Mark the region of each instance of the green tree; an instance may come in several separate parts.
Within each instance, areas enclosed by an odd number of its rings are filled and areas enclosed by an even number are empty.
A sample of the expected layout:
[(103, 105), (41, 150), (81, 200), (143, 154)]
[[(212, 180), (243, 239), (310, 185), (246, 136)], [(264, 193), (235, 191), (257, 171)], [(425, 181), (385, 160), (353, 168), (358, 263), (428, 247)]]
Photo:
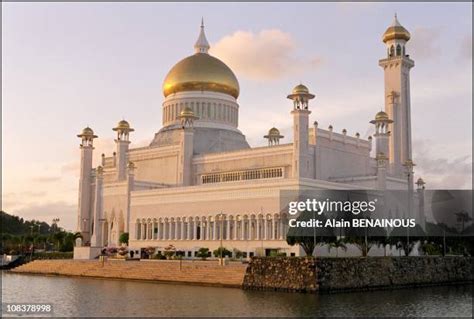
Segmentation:
[[(286, 240), (288, 244), (293, 246), (297, 244), (301, 246), (307, 256), (312, 256), (313, 252), (317, 245), (320, 245), (326, 243), (334, 242), (336, 239), (333, 228), (329, 227), (323, 227), (319, 228), (313, 227), (304, 227), (290, 227), (289, 231), (288, 231)], [(323, 215), (319, 215), (315, 212), (304, 211), (297, 217), (297, 222), (303, 223), (309, 223), (315, 219), (321, 221), (322, 225), (325, 225), (327, 218)]]
[(219, 247), (219, 248), (213, 251), (214, 258), (215, 257), (232, 257), (232, 252), (228, 250), (224, 247)]
[(328, 251), (329, 253), (332, 248), (336, 249), (336, 257), (338, 257), (338, 253), (339, 249), (342, 249), (343, 251), (347, 251), (347, 247), (343, 238), (339, 238), (332, 242), (328, 243)]
[(125, 232), (121, 234), (119, 238), (119, 242), (127, 245), (128, 247), (129, 241), (129, 233), (127, 232)]
[(389, 239), (392, 245), (396, 247), (399, 250), (404, 252), (405, 256), (409, 256), (413, 249), (416, 245), (416, 243), (425, 239), (426, 235), (424, 231), (420, 225), (416, 224), (414, 228), (408, 227), (409, 228), (404, 227), (400, 227), (394, 228), (390, 234)]
[(209, 255), (209, 248), (204, 248), (204, 247), (199, 249), (196, 256), (202, 259), (202, 260), (206, 260), (206, 259)]

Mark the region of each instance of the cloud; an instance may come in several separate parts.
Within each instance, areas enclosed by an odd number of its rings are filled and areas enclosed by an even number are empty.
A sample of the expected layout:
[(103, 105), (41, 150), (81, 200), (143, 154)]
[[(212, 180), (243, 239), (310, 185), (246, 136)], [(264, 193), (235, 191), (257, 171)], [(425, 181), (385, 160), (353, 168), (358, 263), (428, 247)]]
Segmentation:
[(407, 53), (417, 59), (427, 59), (432, 58), (439, 55), (441, 49), (440, 44), (441, 28), (416, 27), (411, 34), (411, 39), (407, 45)]
[(57, 182), (62, 179), (61, 178), (60, 176), (42, 176), (38, 177), (31, 178), (34, 182), (47, 183)]
[(415, 174), (422, 177), (427, 183), (428, 188), (449, 189), (470, 189), (472, 186), (472, 155), (468, 154), (451, 158), (441, 157), (434, 155), (434, 150), (439, 147), (430, 140), (414, 140), (413, 144), (413, 148), (415, 151), (414, 160), (417, 165), (417, 170)]
[(240, 76), (253, 80), (268, 80), (277, 79), (287, 75), (293, 75), (305, 70), (309, 67), (312, 68), (319, 67), (323, 61), (321, 57), (302, 58), (297, 56), (296, 52), (297, 46), (291, 34), (277, 29), (266, 29), (256, 33), (245, 31), (237, 31), (231, 35), (226, 36), (219, 40), (211, 49), (211, 53), (225, 61)]

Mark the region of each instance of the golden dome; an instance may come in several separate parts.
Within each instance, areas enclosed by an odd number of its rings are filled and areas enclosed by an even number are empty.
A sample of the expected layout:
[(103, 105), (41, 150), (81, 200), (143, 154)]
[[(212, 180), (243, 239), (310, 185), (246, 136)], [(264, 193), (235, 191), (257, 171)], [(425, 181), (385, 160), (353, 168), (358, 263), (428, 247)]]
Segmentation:
[(378, 120), (388, 120), (389, 118), (387, 113), (383, 111), (381, 111), (377, 113), (375, 119)]
[(385, 43), (388, 41), (395, 39), (401, 39), (407, 41), (409, 40), (411, 36), (410, 34), (399, 22), (396, 15), (395, 16), (392, 25), (389, 27), (387, 29), (383, 35), (383, 42)]
[(285, 137), (281, 135), (279, 130), (275, 127), (272, 127), (269, 131), (267, 135), (264, 136), (264, 138), (283, 138)]
[(269, 135), (280, 135), (280, 131), (276, 128), (274, 127), (269, 130)]
[(178, 62), (169, 72), (164, 80), (163, 89), (163, 93), (165, 97), (171, 94), (186, 91), (210, 91), (228, 94), (236, 98), (239, 96), (239, 84), (237, 78), (229, 67), (217, 58), (213, 57), (206, 53), (197, 53)]
[(295, 86), (292, 91), (292, 94), (300, 94), (302, 93), (307, 94), (309, 93), (309, 89), (304, 85), (302, 84), (298, 84), (300, 85)]
[(183, 118), (186, 117), (191, 118), (195, 118), (195, 115), (193, 111), (190, 107), (185, 107), (180, 113), (179, 117)]
[(78, 134), (77, 137), (88, 137), (97, 138), (97, 135), (94, 135), (94, 131), (88, 126), (82, 130), (81, 134)]
[(379, 111), (376, 115), (375, 118), (376, 119), (369, 122), (373, 124), (374, 124), (378, 122), (393, 123), (393, 121), (389, 119), (389, 117), (387, 113), (383, 111)]
[(122, 120), (118, 122), (117, 127), (113, 128), (114, 131), (123, 130), (127, 130), (131, 132), (135, 130), (129, 126), (131, 125), (125, 120)]

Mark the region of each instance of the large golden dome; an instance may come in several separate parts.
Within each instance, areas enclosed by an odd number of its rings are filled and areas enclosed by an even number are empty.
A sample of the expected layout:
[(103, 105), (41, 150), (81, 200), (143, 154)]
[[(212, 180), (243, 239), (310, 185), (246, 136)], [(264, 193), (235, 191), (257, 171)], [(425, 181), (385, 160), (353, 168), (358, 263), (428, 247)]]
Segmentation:
[(210, 91), (228, 94), (236, 98), (239, 96), (239, 84), (237, 78), (229, 67), (217, 58), (211, 56), (207, 53), (199, 53), (199, 52), (180, 61), (170, 70), (165, 79), (163, 85), (163, 93), (165, 97), (171, 94), (186, 91)]

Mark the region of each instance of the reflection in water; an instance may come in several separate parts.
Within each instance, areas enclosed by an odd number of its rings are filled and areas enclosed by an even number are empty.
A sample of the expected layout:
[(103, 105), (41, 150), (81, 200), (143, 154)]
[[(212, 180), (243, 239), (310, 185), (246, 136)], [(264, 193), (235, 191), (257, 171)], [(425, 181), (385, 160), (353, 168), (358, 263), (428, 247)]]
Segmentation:
[(34, 276), (8, 273), (2, 273), (3, 303), (53, 303), (54, 316), (180, 316), (292, 316), (337, 316), (341, 317), (354, 316), (419, 316), (438, 317), (442, 316), (459, 317), (463, 316), (472, 317), (472, 286), (452, 286), (350, 293), (343, 293), (327, 295), (250, 291), (245, 291), (238, 289), (179, 285), (124, 281), (102, 280), (79, 278)]

